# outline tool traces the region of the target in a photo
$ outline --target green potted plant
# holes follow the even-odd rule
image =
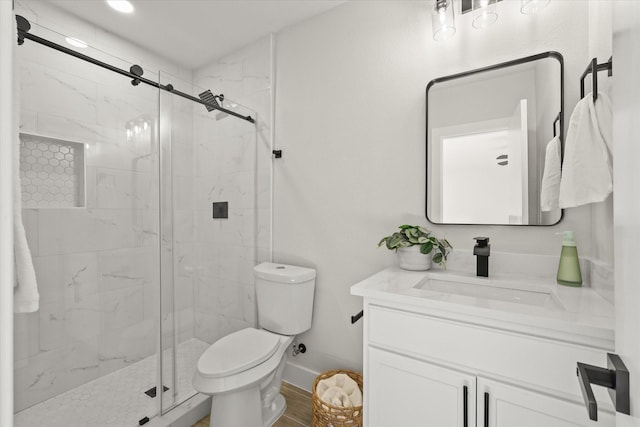
[[[395,250],[398,254],[400,261],[400,268],[408,270],[427,270],[431,268],[432,261],[446,268],[446,261],[452,247],[450,243],[445,239],[439,239],[431,235],[431,231],[421,226],[401,225],[398,231],[389,236],[382,238],[378,244],[378,248],[384,244],[390,250]]]

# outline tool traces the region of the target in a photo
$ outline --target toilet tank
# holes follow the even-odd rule
[[[257,306],[258,310],[258,323],[259,327],[281,335],[295,335],[310,329],[311,325],[316,272],[314,269],[275,263],[263,263],[254,267]]]

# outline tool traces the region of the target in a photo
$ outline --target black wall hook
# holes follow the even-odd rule
[[[273,154],[275,158],[281,158],[282,156],[282,150],[273,150],[272,153]]]

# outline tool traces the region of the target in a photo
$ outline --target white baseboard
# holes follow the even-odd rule
[[[283,381],[305,390],[311,393],[314,380],[319,373],[291,362],[288,360],[283,375]]]

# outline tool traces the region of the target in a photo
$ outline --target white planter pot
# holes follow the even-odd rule
[[[399,248],[397,252],[400,261],[399,265],[401,269],[416,271],[421,271],[430,270],[432,263],[432,254],[421,254],[419,245],[403,248]]]

